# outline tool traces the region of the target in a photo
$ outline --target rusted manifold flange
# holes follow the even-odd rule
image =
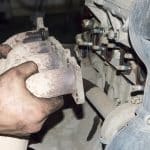
[[[43,97],[48,98],[55,97],[67,94],[72,94],[72,95],[74,99],[77,104],[80,104],[84,102],[84,97],[82,77],[80,68],[76,61],[74,57],[71,57],[70,50],[66,49],[64,49],[60,43],[53,37],[49,37],[45,40],[41,40],[40,37],[39,32],[35,31],[28,31],[30,32],[26,32],[15,35],[8,39],[4,44],[8,44],[12,47],[12,51],[9,53],[6,60],[4,59],[0,62],[2,67],[0,70],[0,74],[11,68],[27,61],[33,61],[37,64],[40,72],[30,77],[26,82],[27,88],[35,95],[39,97]]]

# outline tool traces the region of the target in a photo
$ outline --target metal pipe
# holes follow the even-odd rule
[[[39,97],[43,97],[47,98],[56,97],[62,95],[69,94],[73,93],[75,89],[74,84],[75,86],[75,78],[74,71],[71,69],[66,69],[62,68],[60,69],[50,70],[44,71],[40,73],[36,74],[32,76],[27,80],[27,84],[26,84],[28,89],[35,95]]]

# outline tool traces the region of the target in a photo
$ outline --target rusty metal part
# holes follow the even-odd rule
[[[13,49],[9,54],[7,58],[7,60],[3,60],[2,62],[4,67],[0,69],[1,73],[9,69],[14,66],[16,66],[27,61],[33,61],[38,64],[39,70],[39,75],[35,76],[35,77],[39,78],[43,78],[45,84],[44,86],[41,81],[36,79],[32,79],[37,85],[38,93],[39,91],[39,96],[42,96],[42,92],[43,92],[43,96],[49,98],[47,97],[59,96],[65,94],[72,94],[73,97],[76,103],[79,104],[84,103],[84,94],[82,76],[80,67],[77,63],[74,57],[72,57],[69,49],[64,49],[60,43],[53,37],[50,37],[44,41],[40,40],[41,41],[34,41],[29,37],[31,37],[38,32],[34,31],[30,31],[25,33],[21,33],[12,37],[4,43],[10,45]],[[24,42],[25,39],[31,39],[27,42]],[[32,91],[36,90],[36,86],[34,85],[35,86]],[[42,85],[41,89],[43,88],[43,90],[39,90],[40,89],[40,85]],[[44,94],[46,90],[48,95]],[[45,76],[41,73],[45,72]],[[45,77],[46,79],[45,81],[44,79]],[[49,89],[48,87],[47,85],[49,85]],[[36,95],[38,95],[36,91]],[[31,84],[30,87],[32,87]],[[71,71],[66,71],[69,70]]]
[[[26,82],[26,86],[29,90],[33,94],[38,97],[50,98],[59,96],[67,94],[72,94],[74,99],[77,104],[81,104],[84,103],[84,95],[82,77],[81,70],[74,57],[71,56],[69,49],[64,49],[60,43],[56,39],[52,37],[47,37],[42,27],[37,31],[32,31],[19,34],[12,37],[4,43],[12,47],[12,51],[8,55],[7,59],[3,59],[0,63],[3,66],[0,69],[0,73],[4,73],[5,71],[22,63],[28,61],[34,61],[38,66],[39,72],[28,78]],[[26,150],[28,143],[28,139],[19,139],[17,138],[0,136],[0,148],[7,150],[11,149],[14,150]]]
[[[60,68],[62,69],[58,69],[43,71],[32,76],[26,81],[27,87],[32,93],[38,97],[43,97],[47,98],[56,97],[62,95],[73,93],[75,89],[75,78],[74,71],[70,69]],[[43,88],[44,86],[44,90]]]

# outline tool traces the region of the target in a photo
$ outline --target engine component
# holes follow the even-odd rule
[[[27,87],[32,93],[38,97],[42,97],[47,98],[55,97],[67,94],[72,94],[73,97],[76,103],[80,104],[84,103],[84,95],[82,78],[80,66],[77,63],[74,57],[72,57],[69,49],[64,49],[60,43],[53,37],[47,37],[47,28],[44,27],[42,19],[38,17],[37,21],[38,25],[37,26],[37,30],[21,33],[17,35],[13,36],[7,40],[4,44],[7,44],[12,47],[12,51],[8,55],[7,59],[2,60],[0,65],[3,66],[0,70],[0,74],[11,68],[27,61],[34,61],[38,66],[39,72],[28,79],[27,79],[26,83]],[[27,140],[8,137],[3,137],[2,135],[0,143],[0,147],[6,150],[10,149],[19,150],[25,150],[27,147]]]
[[[139,80],[138,76],[141,76],[141,72],[138,72],[138,68],[141,68],[137,61],[135,57],[134,59],[130,48],[125,48],[124,50],[121,46],[119,47],[114,41],[114,43],[109,40],[104,28],[103,27],[103,32],[101,32],[98,36],[94,34],[93,33],[93,29],[87,31],[81,34],[77,35],[76,39],[77,43],[76,50],[77,57],[79,58],[82,63],[84,60],[85,59],[90,63],[88,64],[98,72],[96,72],[97,76],[96,79],[93,83],[102,89],[104,89],[104,91],[108,96],[111,100],[112,99],[116,106],[126,102],[139,103],[141,103],[142,99],[142,95],[140,91],[142,91],[145,84],[141,84]],[[82,67],[82,68],[86,67],[83,62]],[[99,28],[102,28],[100,22],[99,24]],[[93,22],[93,17],[92,20]],[[88,80],[86,77],[85,78]]]
[[[143,141],[147,137],[146,142],[149,138],[148,132],[150,128],[145,124],[149,124],[149,109],[150,111],[149,104],[149,75],[146,80],[147,73],[149,73],[149,52],[147,51],[149,48],[149,5],[150,5],[148,1],[135,0],[136,5],[134,7],[134,0],[123,1],[121,0],[86,0],[86,5],[90,13],[89,17],[83,20],[83,32],[76,36],[76,42],[77,44],[75,48],[76,54],[82,65],[83,74],[83,78],[91,82],[98,87],[97,93],[91,92],[93,88],[86,94],[89,101],[104,118],[101,135],[101,143],[108,144],[105,148],[109,150],[132,149],[138,149],[139,146],[133,146],[136,145],[135,141],[144,136]],[[104,91],[106,97],[102,100],[98,96],[102,91]],[[109,108],[110,104],[113,106],[112,111],[108,111],[105,109]],[[131,37],[132,47],[129,41]],[[108,107],[104,105],[107,102]],[[137,51],[138,56],[134,53]],[[145,13],[147,17],[143,17]],[[130,38],[129,35],[128,31],[130,31]],[[138,122],[138,127],[135,126]],[[135,48],[135,52],[134,52],[133,47]],[[138,110],[135,110],[140,106]],[[141,60],[137,57],[139,56]],[[144,64],[146,64],[146,69]]]
[[[144,92],[143,102],[142,104],[136,112],[136,117],[130,122],[129,122],[128,126],[119,132],[108,147],[107,149],[110,150],[120,150],[118,149],[127,150],[139,150],[141,149],[148,150],[150,145],[149,143],[150,137],[150,128],[149,124],[150,112],[150,108],[149,93],[150,85],[149,87],[150,78],[149,69],[150,71],[149,64],[149,59],[150,55],[149,50],[150,45],[149,38],[149,19],[150,17],[149,12],[150,2],[146,0],[143,1],[137,0],[136,1],[130,16],[130,20],[129,29],[131,41],[138,55],[144,63],[147,69],[147,75],[146,84]]]
[[[104,120],[100,134],[100,143],[107,144],[105,150],[142,150],[140,149],[149,150],[150,130],[150,113],[149,90],[149,50],[149,12],[150,2],[147,0],[92,0],[86,0],[85,4],[90,15],[84,19],[82,25],[84,31],[76,36],[76,41],[75,52],[78,60],[81,64],[83,78],[92,83],[92,87],[86,94],[89,103]],[[4,67],[0,69],[0,74],[13,66],[31,60],[36,62],[38,64],[40,73],[27,80],[27,88],[36,95],[45,97],[56,96],[71,93],[77,103],[82,103],[84,99],[81,74],[80,68],[77,64],[76,60],[71,56],[70,51],[63,48],[60,43],[53,38],[48,36],[48,30],[44,26],[40,17],[37,21],[37,30],[23,33],[14,36],[5,42],[15,49],[8,56],[8,60],[7,64],[4,59],[0,63]],[[29,9],[34,7],[34,1],[27,1],[23,0],[18,4],[17,0],[15,0],[13,6],[25,6]],[[36,6],[37,11],[47,7],[44,1],[36,1]],[[67,1],[67,8],[79,4],[79,1]],[[66,8],[63,4],[65,1],[56,1],[60,8]],[[41,80],[44,87],[48,89],[43,91],[40,86]],[[54,4],[55,2],[47,1],[47,4]],[[19,141],[23,144],[26,145],[27,141]],[[93,132],[88,138],[90,139],[93,135]],[[94,123],[92,130],[96,128]],[[14,12],[17,13],[17,8]],[[48,81],[46,76],[49,76]],[[50,89],[48,87],[55,87]],[[137,52],[138,56],[134,53]],[[139,56],[141,60],[137,57]]]
[[[27,87],[37,96],[43,97],[43,96],[47,98],[72,93],[75,100],[78,104],[84,102],[84,96],[83,91],[82,78],[80,68],[77,64],[75,59],[74,58],[70,56],[70,54],[69,50],[66,50],[52,37],[43,42],[42,38],[41,37],[41,41],[35,42],[35,38],[32,37],[31,39],[30,36],[31,35],[38,32],[34,31],[30,32],[22,33],[19,35],[11,38],[6,41],[5,44],[9,44],[14,49],[9,53],[8,58],[5,63],[5,60],[2,61],[4,67],[1,71],[1,73],[9,69],[13,66],[15,66],[27,61],[34,61],[38,64],[40,73],[32,76],[32,77],[27,80]],[[30,39],[30,41],[26,42],[26,39]],[[23,38],[24,34],[26,36]],[[49,87],[51,87],[51,91],[50,89]],[[32,38],[34,41],[33,43]],[[44,90],[41,89],[43,88]]]

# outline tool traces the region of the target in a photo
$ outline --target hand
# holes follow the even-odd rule
[[[27,90],[25,80],[33,74],[38,72],[38,68],[36,64],[33,62],[27,62],[25,63],[20,65],[9,70],[1,75],[0,76],[0,134],[9,135],[20,136],[24,136],[29,135],[32,133],[38,132],[41,128],[43,124],[46,120],[50,114],[57,110],[63,105],[63,101],[61,99],[57,98],[46,99],[44,98],[39,98],[35,96],[30,92]]]

